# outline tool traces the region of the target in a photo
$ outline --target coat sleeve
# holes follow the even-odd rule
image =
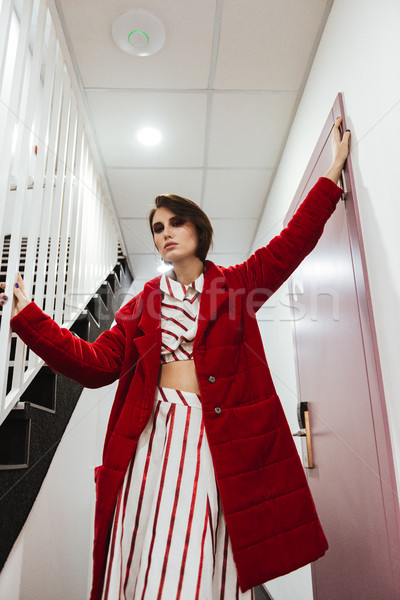
[[[31,302],[11,320],[11,327],[29,348],[45,361],[53,370],[76,381],[85,387],[97,388],[111,383],[119,377],[125,353],[125,328],[116,315],[117,324],[109,330],[102,333],[93,344],[75,337],[68,329],[60,327],[51,317],[45,314],[35,303]]]
[[[227,269],[227,274],[234,277],[237,285],[243,288],[247,294],[251,294],[251,301],[255,311],[278,289],[316,245],[322,234],[326,222],[334,211],[343,191],[343,190],[327,178],[321,177],[301,204],[285,229],[265,246],[255,251],[245,262]]]

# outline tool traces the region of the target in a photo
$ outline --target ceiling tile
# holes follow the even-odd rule
[[[271,168],[275,166],[290,120],[296,98],[296,94],[287,94],[215,93],[213,97],[209,147],[208,152],[208,167],[233,167],[244,168],[248,167]]]
[[[117,212],[121,218],[134,217],[146,217],[153,205],[154,200],[157,195],[172,193],[188,198],[200,204],[203,173],[202,169],[131,169],[109,168],[107,172]]]
[[[246,256],[258,224],[258,219],[213,219],[211,220],[214,231],[214,241],[213,252],[220,253],[228,253],[234,249],[236,253],[242,253]]]
[[[268,190],[271,178],[271,170],[221,169],[208,169],[206,173],[205,194],[202,207],[209,217],[229,218],[230,217],[257,218],[260,216],[265,203],[267,190]]]
[[[218,89],[287,90],[297,91],[300,87],[326,8],[326,0],[254,0],[247,2],[240,0],[224,0],[223,14],[214,87]]]
[[[119,167],[174,167],[198,167],[204,164],[204,141],[207,97],[205,92],[192,94],[172,93],[113,92],[88,92],[87,96],[100,146],[106,166]],[[163,139],[158,146],[146,147],[136,140],[136,133],[143,127],[155,127],[161,132]]]
[[[79,67],[84,86],[100,88],[157,88],[206,89],[208,85],[215,16],[216,0],[170,0],[166,2],[158,0],[148,0],[138,6],[154,14],[163,22],[166,30],[166,41],[164,47],[155,55],[147,57],[136,57],[125,53],[117,47],[112,38],[112,24],[121,14],[135,8],[131,0],[108,1],[110,0],[58,0],[57,4],[62,10],[64,19]]]

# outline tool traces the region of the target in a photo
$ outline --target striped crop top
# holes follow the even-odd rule
[[[162,275],[160,282],[160,288],[163,293],[161,307],[161,331],[162,335],[161,356],[161,364],[174,361],[184,360],[188,360],[192,359],[194,338],[197,330],[197,324],[200,301],[200,296],[203,289],[204,279],[204,275],[202,272],[199,277],[189,285],[184,285],[173,279],[165,274]]]

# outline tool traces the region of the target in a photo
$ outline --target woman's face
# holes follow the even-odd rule
[[[166,207],[161,207],[156,210],[153,217],[152,225],[154,240],[155,244],[163,259],[169,262],[173,263],[189,257],[196,256],[196,252],[198,245],[198,237],[196,228],[194,224],[183,217],[179,217],[173,213]]]

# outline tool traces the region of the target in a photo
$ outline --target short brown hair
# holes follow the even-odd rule
[[[204,262],[213,240],[213,229],[210,220],[202,209],[194,202],[186,198],[172,194],[164,194],[156,197],[154,201],[154,205],[149,214],[149,225],[154,239],[154,234],[152,224],[154,215],[157,209],[163,207],[168,209],[177,216],[185,218],[196,226],[198,237],[198,244],[196,256]]]

